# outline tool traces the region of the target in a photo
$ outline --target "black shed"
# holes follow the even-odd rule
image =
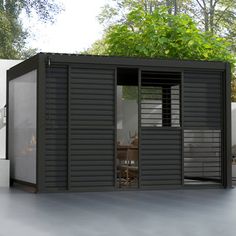
[[[230,67],[229,63],[219,62],[173,60],[77,55],[41,53],[11,68],[7,74],[7,156],[11,163],[11,179],[16,182],[34,186],[38,192],[73,191],[96,191],[134,189],[193,188],[198,187],[231,187],[231,111],[230,88]]]

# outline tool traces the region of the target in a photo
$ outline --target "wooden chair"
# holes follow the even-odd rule
[[[125,148],[123,146],[119,146],[121,147],[118,147],[117,152],[117,175],[119,178],[119,186],[120,188],[123,180],[124,183],[125,179],[125,170],[121,167],[124,166],[126,164],[127,158],[127,152],[128,148],[129,147]]]
[[[131,181],[137,179],[138,173],[138,148],[136,147],[132,147],[128,146],[130,147],[122,147],[118,148],[117,153],[118,164],[117,173],[119,176],[119,187],[121,187],[122,181],[123,180],[124,185],[128,185],[131,184]]]
[[[126,170],[127,184],[131,184],[131,182],[138,179],[138,148],[131,148],[133,147],[129,148],[127,152],[127,156],[128,164],[127,163]]]

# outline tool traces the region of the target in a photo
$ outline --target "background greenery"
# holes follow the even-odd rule
[[[104,27],[104,33],[103,38],[97,41],[84,53],[100,55],[110,55],[163,58],[168,58],[198,60],[223,61],[227,61],[231,63],[232,73],[232,100],[236,102],[236,82],[234,73],[235,69],[236,37],[236,0],[221,0],[111,0],[110,3],[104,6],[98,18],[100,22]]]
[[[30,32],[26,29],[24,29],[23,25],[20,19],[20,15],[23,11],[29,18],[34,14],[38,15],[38,20],[47,23],[53,23],[57,14],[63,9],[57,0],[0,0],[0,58],[13,59],[23,59],[33,55],[37,49],[28,48],[26,44],[26,39],[30,36]]]
[[[232,73],[232,100],[236,101],[235,57],[236,51],[236,0],[111,0],[102,8],[97,20],[104,26],[104,33],[102,38],[94,42],[91,47],[82,53],[101,55],[111,55],[145,57],[166,58],[200,60],[214,60],[227,61],[231,63]],[[59,0],[0,0],[0,58],[19,59],[26,58],[36,53],[37,49],[27,47],[26,40],[32,34],[28,30],[24,28],[20,18],[21,13],[25,13],[29,19],[34,15],[38,15],[38,20],[47,23],[53,23],[58,15],[63,9]]]

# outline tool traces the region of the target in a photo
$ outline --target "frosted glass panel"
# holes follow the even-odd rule
[[[31,183],[36,183],[36,83],[37,71],[35,70],[15,79],[9,82],[9,158],[11,162],[11,177],[18,180],[25,181]]]

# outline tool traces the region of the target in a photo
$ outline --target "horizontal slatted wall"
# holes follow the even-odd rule
[[[181,136],[182,132],[180,126],[180,95],[181,73],[169,72],[152,72],[142,72],[141,83],[141,131],[140,158],[141,179],[140,183],[142,188],[154,188],[160,186],[180,186],[182,182],[182,162],[181,158],[182,152],[182,142]]]
[[[72,190],[106,188],[114,187],[114,131],[115,127],[114,122],[114,112],[115,108],[114,99],[115,95],[114,90],[115,83],[114,70],[110,69],[86,68],[71,67],[70,72],[70,169],[70,186]]]
[[[45,144],[45,188],[48,190],[63,190],[67,189],[67,81],[68,73],[66,67],[55,67],[53,66],[46,69],[46,126],[45,137],[46,135]]]
[[[184,73],[184,153],[184,170],[185,184],[217,184],[221,182],[222,160],[221,144],[222,136],[222,74],[219,72],[202,72],[190,71]]]
[[[140,162],[141,169],[141,187],[152,187],[166,185],[181,185],[181,162],[181,130],[179,129],[171,130],[167,128],[141,128],[141,164]]]

